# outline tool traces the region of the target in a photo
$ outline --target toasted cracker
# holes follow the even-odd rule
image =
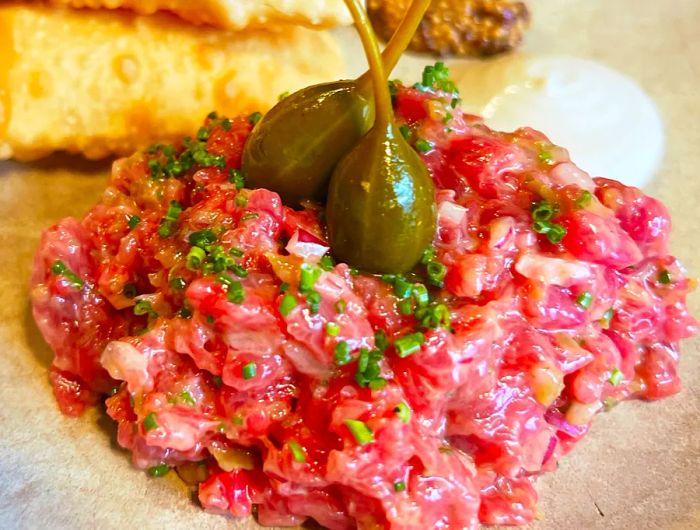
[[[318,28],[349,24],[352,20],[343,0],[155,0],[50,0],[55,4],[69,5],[73,7],[102,8],[122,8],[132,10],[142,14],[151,14],[157,11],[169,11],[191,22],[210,25],[227,29],[237,29],[282,24],[295,24]]]
[[[156,141],[168,141],[192,133],[211,110],[230,115],[266,110],[274,104],[281,93],[341,77],[344,71],[339,47],[328,33],[288,26],[283,32],[250,31],[238,33],[192,26],[170,16],[141,16],[123,12],[87,11],[20,5],[0,5],[0,158],[34,159],[58,150],[81,153],[90,158],[100,158],[112,154],[127,154]]]

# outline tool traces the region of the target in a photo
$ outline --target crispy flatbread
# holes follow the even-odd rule
[[[328,33],[290,26],[282,32],[249,31],[238,33],[192,26],[168,15],[144,16],[121,12],[84,11],[36,6],[0,5],[0,159],[34,159],[58,150],[82,153],[89,158],[99,158],[112,154],[128,154],[155,141],[169,141],[194,132],[207,113],[213,110],[229,115],[268,110],[283,92],[342,77],[344,70],[338,45]]]
[[[229,29],[238,29],[280,24],[294,24],[315,27],[329,27],[351,23],[352,19],[342,0],[167,0],[49,0],[55,4],[69,5],[73,7],[102,8],[125,8],[144,14],[151,14],[157,11],[169,11],[191,22],[210,24],[214,26]]]

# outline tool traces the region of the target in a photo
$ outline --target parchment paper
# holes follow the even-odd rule
[[[95,411],[76,421],[59,415],[45,373],[51,354],[32,322],[27,297],[31,258],[41,229],[63,216],[81,216],[98,198],[109,170],[108,164],[87,164],[78,159],[58,157],[35,165],[0,164],[0,381],[0,528],[121,529],[256,528],[253,521],[238,521],[204,513],[172,475],[155,480],[132,468],[127,454],[116,446],[110,421]],[[649,191],[669,205],[675,223],[671,247],[694,275],[700,275],[700,35],[700,1],[696,0],[530,0],[534,21],[526,46],[527,51],[559,52],[600,60],[638,80],[655,98],[667,124],[668,148],[663,167]],[[682,394],[658,403],[626,403],[597,418],[590,436],[562,464],[557,472],[540,480],[542,521],[533,526],[538,530],[571,529],[700,529],[700,378],[699,339],[685,342],[682,371],[685,387]],[[700,315],[700,295],[693,294],[690,301],[694,315]]]

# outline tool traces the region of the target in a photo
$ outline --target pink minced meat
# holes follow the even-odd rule
[[[395,103],[398,120],[409,127],[411,140],[429,140],[431,148],[422,155],[436,182],[439,217],[433,255],[426,254],[434,286],[427,281],[425,264],[407,278],[373,277],[322,257],[328,246],[319,210],[292,211],[271,190],[238,188],[241,151],[252,126],[247,119],[208,118],[203,141],[172,148],[161,146],[115,163],[110,184],[98,205],[82,220],[66,219],[45,231],[33,265],[32,298],[36,322],[56,355],[50,375],[61,410],[74,416],[106,395],[107,412],[118,424],[118,443],[132,452],[134,465],[158,476],[172,467],[197,487],[203,508],[245,517],[256,507],[261,524],[290,525],[312,518],[328,528],[461,529],[487,524],[524,524],[535,518],[537,495],[532,484],[540,473],[550,470],[587,433],[596,412],[627,398],[657,399],[678,392],[678,342],[697,330],[684,302],[691,285],[681,264],[666,251],[671,220],[662,204],[634,188],[584,173],[542,134],[526,127],[509,134],[491,131],[478,119],[451,108],[448,95],[399,87]],[[428,285],[430,302],[419,301],[422,285]]]

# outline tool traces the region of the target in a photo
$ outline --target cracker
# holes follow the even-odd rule
[[[90,158],[127,154],[156,141],[170,141],[192,133],[211,110],[230,115],[266,110],[276,102],[279,94],[316,83],[338,79],[344,72],[340,50],[330,34],[298,27],[288,27],[279,32],[249,31],[239,33],[193,26],[167,15],[142,16],[124,12],[86,11],[11,4],[0,6],[0,158],[34,159],[58,150],[81,153]]]

